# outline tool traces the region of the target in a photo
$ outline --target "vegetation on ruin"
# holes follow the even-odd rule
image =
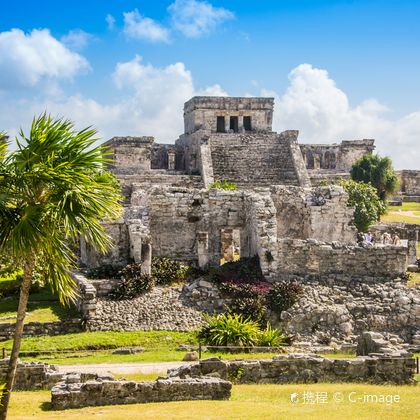
[[[152,289],[155,284],[155,280],[151,275],[142,273],[141,268],[141,264],[137,264],[133,263],[128,265],[120,271],[120,280],[116,286],[109,292],[108,296],[112,299],[119,300],[128,299],[132,299]]]
[[[6,383],[1,399],[0,418],[5,419],[17,363],[31,284],[36,267],[45,282],[55,291],[62,302],[70,302],[75,296],[75,284],[68,272],[76,265],[77,257],[74,250],[81,234],[87,243],[100,252],[105,252],[112,244],[100,221],[113,220],[120,216],[122,199],[116,178],[104,169],[106,150],[100,146],[95,148],[96,131],[90,128],[76,131],[71,121],[58,118],[54,119],[45,113],[33,120],[29,136],[20,131],[16,150],[8,154],[6,143],[0,141],[0,251],[23,269],[23,275],[13,343]]]
[[[415,418],[418,411],[418,387],[408,385],[398,386],[355,384],[339,384],[317,383],[315,384],[263,385],[234,385],[232,389],[232,397],[227,401],[184,401],[176,402],[90,407],[60,411],[51,411],[50,402],[51,395],[49,391],[16,392],[12,397],[10,412],[11,418],[27,418],[30,412],[32,418],[41,419],[72,419],[76,417],[83,419],[98,417],[107,420],[137,418],[141,415],[141,419],[172,419],[176,418],[203,419],[203,414],[206,418],[223,419],[298,419],[322,420],[326,418],[345,420],[378,418],[408,420]],[[375,403],[353,403],[348,400],[348,395],[354,391],[358,396],[369,395],[400,395],[401,402],[390,405]],[[290,398],[292,393],[297,393],[302,398],[305,391],[315,393],[327,393],[328,402],[315,404],[291,403]],[[334,393],[345,396],[343,402],[334,402],[333,397]]]
[[[245,318],[242,314],[232,313],[223,313],[212,316],[206,315],[204,317],[205,323],[201,329],[197,332],[197,338],[205,344],[211,346],[234,346],[247,347],[260,346],[275,347],[285,345],[288,340],[287,336],[283,334],[281,330],[272,328],[268,322],[265,328],[261,328],[260,324],[250,318]]]
[[[274,284],[266,296],[268,307],[279,315],[284,311],[292,307],[300,298],[303,294],[304,290],[302,285],[295,281],[282,281]]]
[[[301,296],[303,292],[303,288],[297,282],[289,281],[278,282],[274,285],[266,281],[262,273],[258,256],[247,258],[243,258],[237,261],[227,263],[217,268],[211,268],[207,274],[207,279],[215,283],[219,289],[222,295],[230,300],[230,304],[226,309],[227,312],[241,315],[245,318],[249,318],[257,322],[264,327],[267,323],[268,315],[268,311],[271,310],[278,315],[284,310],[289,309]]]
[[[228,180],[222,179],[223,180],[218,180],[209,185],[209,189],[218,189],[222,190],[229,191],[237,190],[238,188],[236,184],[235,183]]]
[[[152,257],[151,275],[142,273],[142,267],[141,263],[132,263],[118,270],[118,266],[107,265],[104,270],[96,269],[90,271],[89,276],[101,274],[103,276],[109,275],[113,279],[120,279],[119,283],[111,290],[108,296],[112,299],[119,300],[128,299],[132,299],[150,290],[156,285],[169,285],[180,282],[184,282],[189,274],[193,271],[192,268],[179,261],[172,260],[166,257]]]
[[[359,232],[366,232],[370,225],[380,220],[381,215],[385,214],[386,207],[383,201],[379,198],[375,189],[372,185],[364,182],[358,182],[351,180],[342,180],[340,184],[349,195],[348,201],[348,205],[354,208],[354,223]]]
[[[388,157],[381,157],[376,154],[368,154],[359,159],[353,164],[350,172],[352,180],[360,182],[370,183],[376,190],[379,198],[384,202],[385,202],[388,196],[396,192],[399,187],[399,182],[398,177],[393,167],[391,159]]]
[[[185,281],[189,272],[190,267],[180,261],[176,261],[166,257],[153,257],[152,260],[151,270],[151,274],[155,280],[157,285],[162,285],[171,284],[175,282],[180,282]]]

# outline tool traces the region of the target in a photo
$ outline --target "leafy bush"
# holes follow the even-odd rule
[[[302,285],[297,282],[293,281],[283,281],[277,283],[273,285],[271,289],[267,295],[267,303],[270,309],[271,309],[279,314],[284,311],[290,308],[293,304],[297,302],[300,297],[303,293],[303,289]]]
[[[155,280],[157,285],[161,285],[170,284],[177,281],[183,281],[186,279],[189,267],[181,262],[172,260],[166,257],[153,257],[152,262],[151,273]]]
[[[231,313],[241,314],[244,318],[249,318],[259,323],[264,323],[266,312],[265,296],[272,285],[265,281],[261,271],[258,257],[244,258],[234,262],[229,262],[217,268],[210,269],[207,279],[216,283],[223,296],[230,298],[232,302],[227,311]]]
[[[121,280],[108,295],[111,299],[120,300],[134,298],[150,290],[154,286],[155,282],[152,276],[141,273],[141,264],[130,264],[121,270]]]
[[[266,328],[260,332],[258,340],[258,345],[265,347],[276,347],[286,345],[289,338],[279,329],[272,328],[271,324],[267,322]]]
[[[121,271],[124,267],[121,265],[105,264],[98,267],[88,269],[86,273],[88,278],[97,279],[116,279],[121,278]]]
[[[394,169],[390,158],[386,157],[381,157],[376,154],[370,154],[364,156],[353,164],[350,172],[352,180],[371,184],[376,190],[378,196],[384,203],[387,197],[397,191],[399,187],[399,182],[397,174]]]
[[[230,181],[222,179],[214,182],[209,186],[209,189],[232,190],[237,190],[238,188],[236,184]]]
[[[345,190],[349,196],[347,204],[352,207],[354,207],[354,223],[359,232],[365,232],[371,224],[379,220],[381,215],[383,215],[386,211],[386,206],[383,201],[379,198],[375,189],[372,185],[362,182],[358,182],[351,180],[343,180],[340,184]]]
[[[198,339],[203,341],[206,345],[223,346],[252,346],[257,342],[259,334],[259,324],[238,314],[224,313],[212,317],[206,314],[204,317],[206,323],[197,334]]]

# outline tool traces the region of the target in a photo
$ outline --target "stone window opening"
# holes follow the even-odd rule
[[[236,116],[231,116],[230,119],[230,130],[231,130],[236,133],[237,133],[239,128],[238,123],[238,117]]]
[[[251,116],[244,116],[243,119],[243,126],[245,131],[252,131]]]
[[[221,229],[221,245],[220,262],[220,266],[228,262],[231,262],[239,260],[241,256],[240,252],[241,248],[240,243],[240,229],[229,229]]]
[[[217,127],[216,131],[220,133],[224,133],[226,130],[225,121],[225,117],[223,116],[217,116]]]

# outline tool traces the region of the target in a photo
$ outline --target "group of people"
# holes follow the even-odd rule
[[[396,234],[391,235],[390,233],[386,232],[385,232],[378,237],[374,236],[371,231],[367,231],[369,232],[363,234],[363,244],[367,246],[374,246],[375,244],[388,245],[401,245],[401,241],[400,237]]]

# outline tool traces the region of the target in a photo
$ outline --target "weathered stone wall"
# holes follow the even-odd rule
[[[185,366],[168,371],[169,376],[184,378],[206,377],[204,375],[216,375],[220,378],[233,381],[240,384],[261,383],[266,384],[307,383],[328,382],[359,382],[379,384],[385,383],[394,384],[409,384],[414,383],[415,365],[415,359],[411,358],[371,357],[360,357],[353,359],[331,359],[313,355],[290,354],[286,356],[279,355],[270,360],[244,361],[245,360],[226,362],[216,358],[205,359],[196,364]]]
[[[317,276],[321,278],[330,275],[367,279],[371,278],[373,282],[385,279],[393,279],[406,272],[408,249],[403,246],[390,246],[365,248],[358,246],[343,245],[335,242],[331,243],[326,243],[311,239],[307,240],[279,239],[278,244],[278,271],[280,275]]]
[[[98,298],[96,304],[95,312],[86,321],[86,328],[90,331],[105,331],[112,330],[116,331],[157,330],[182,331],[189,331],[197,329],[202,325],[202,312],[196,308],[182,291],[182,286],[155,287],[150,291],[134,299],[117,301],[104,298]]]
[[[420,170],[403,170],[397,172],[400,180],[400,190],[403,194],[415,196],[420,196]]]
[[[334,186],[324,187],[317,189],[305,189],[292,187],[274,186],[271,189],[272,198],[276,209],[277,227],[277,234],[278,238],[292,238],[303,239],[314,238],[328,242],[337,241],[354,244],[356,241],[356,230],[352,223],[354,209],[347,207],[347,195],[342,188]]]
[[[75,302],[78,309],[83,318],[87,319],[95,315],[96,309],[96,300],[97,292],[93,284],[86,278],[80,273],[72,272],[71,275],[77,286],[78,291],[78,295]]]
[[[184,133],[189,134],[200,129],[208,130],[215,133],[217,129],[217,117],[221,116],[225,117],[225,129],[228,133],[230,129],[230,117],[238,117],[238,131],[244,131],[244,126],[243,117],[247,116],[251,117],[252,131],[271,131],[274,100],[273,98],[226,97],[194,97],[184,104]]]
[[[124,265],[130,260],[130,245],[128,227],[124,220],[121,220],[116,222],[103,222],[102,224],[106,232],[112,239],[113,244],[110,250],[105,254],[100,254],[93,249],[90,245],[86,243],[82,236],[80,243],[80,248],[81,262],[90,267],[96,267],[100,265],[107,264]]]
[[[329,345],[332,340],[355,342],[357,334],[367,330],[383,333],[396,333],[406,341],[411,342],[420,328],[420,293],[418,289],[407,287],[402,281],[374,282],[367,282],[351,279],[351,272],[347,279],[340,279],[333,275],[325,277],[323,281],[318,281],[307,278],[302,283],[304,291],[299,301],[286,311],[282,312],[281,317],[283,328],[290,334],[296,335],[296,341],[313,341]]]
[[[203,190],[199,191],[180,188],[154,189],[150,196],[150,233],[152,238],[153,254],[159,256],[166,256],[176,259],[196,261],[198,257],[197,255],[198,237],[200,232],[206,232],[208,236],[208,250],[209,262],[219,263],[221,248],[220,242],[221,230],[225,228],[241,229],[241,255],[248,257],[249,253],[244,245],[248,243],[245,230],[244,192],[238,191]]]
[[[371,154],[375,148],[373,139],[364,139],[362,140],[344,140],[339,144],[301,144],[300,146],[306,165],[307,169],[324,170],[333,170],[349,172],[354,162],[367,154]]]
[[[32,390],[50,389],[58,382],[62,380],[63,376],[57,369],[56,365],[49,365],[45,363],[25,362],[18,362],[13,390],[17,390],[21,391]],[[8,368],[9,358],[4,359],[0,359],[0,384],[5,382]]]
[[[134,174],[144,170],[151,170],[151,152],[154,141],[154,137],[115,137],[104,143],[104,146],[108,148],[111,154],[113,161],[112,165],[109,165],[109,169],[117,173],[124,174]]]
[[[308,174],[310,178],[312,186],[318,186],[335,184],[339,184],[341,180],[346,179],[350,179],[350,173],[348,172],[335,171],[323,170],[308,170]]]
[[[208,377],[204,378],[185,379],[173,378],[159,379],[155,381],[139,382],[120,380],[91,380],[84,383],[60,382],[51,390],[51,404],[53,409],[60,410],[71,408],[106,405],[177,401],[194,400],[224,400],[229,399],[232,387],[231,383],[221,379]]]
[[[401,240],[408,240],[408,262],[411,264],[415,263],[418,257],[417,252],[417,243],[420,239],[420,224],[398,223],[378,223],[378,224],[370,226],[369,229],[373,234],[377,242],[379,242],[382,235],[386,232],[392,235],[396,234]]]
[[[291,146],[297,140],[297,131],[287,131],[280,134],[274,133],[238,134],[212,134],[209,139],[213,166],[213,172],[215,179],[227,179],[241,186],[267,186],[280,184],[285,185],[296,185],[309,186],[310,182],[303,164],[299,169],[305,173],[298,173],[298,159],[302,160],[302,156],[295,156]]]
[[[80,332],[84,330],[81,319],[68,319],[70,320],[65,320],[50,322],[30,322],[25,324],[24,327],[23,336],[57,335]],[[13,337],[15,329],[15,323],[0,323],[0,342],[7,340]]]

